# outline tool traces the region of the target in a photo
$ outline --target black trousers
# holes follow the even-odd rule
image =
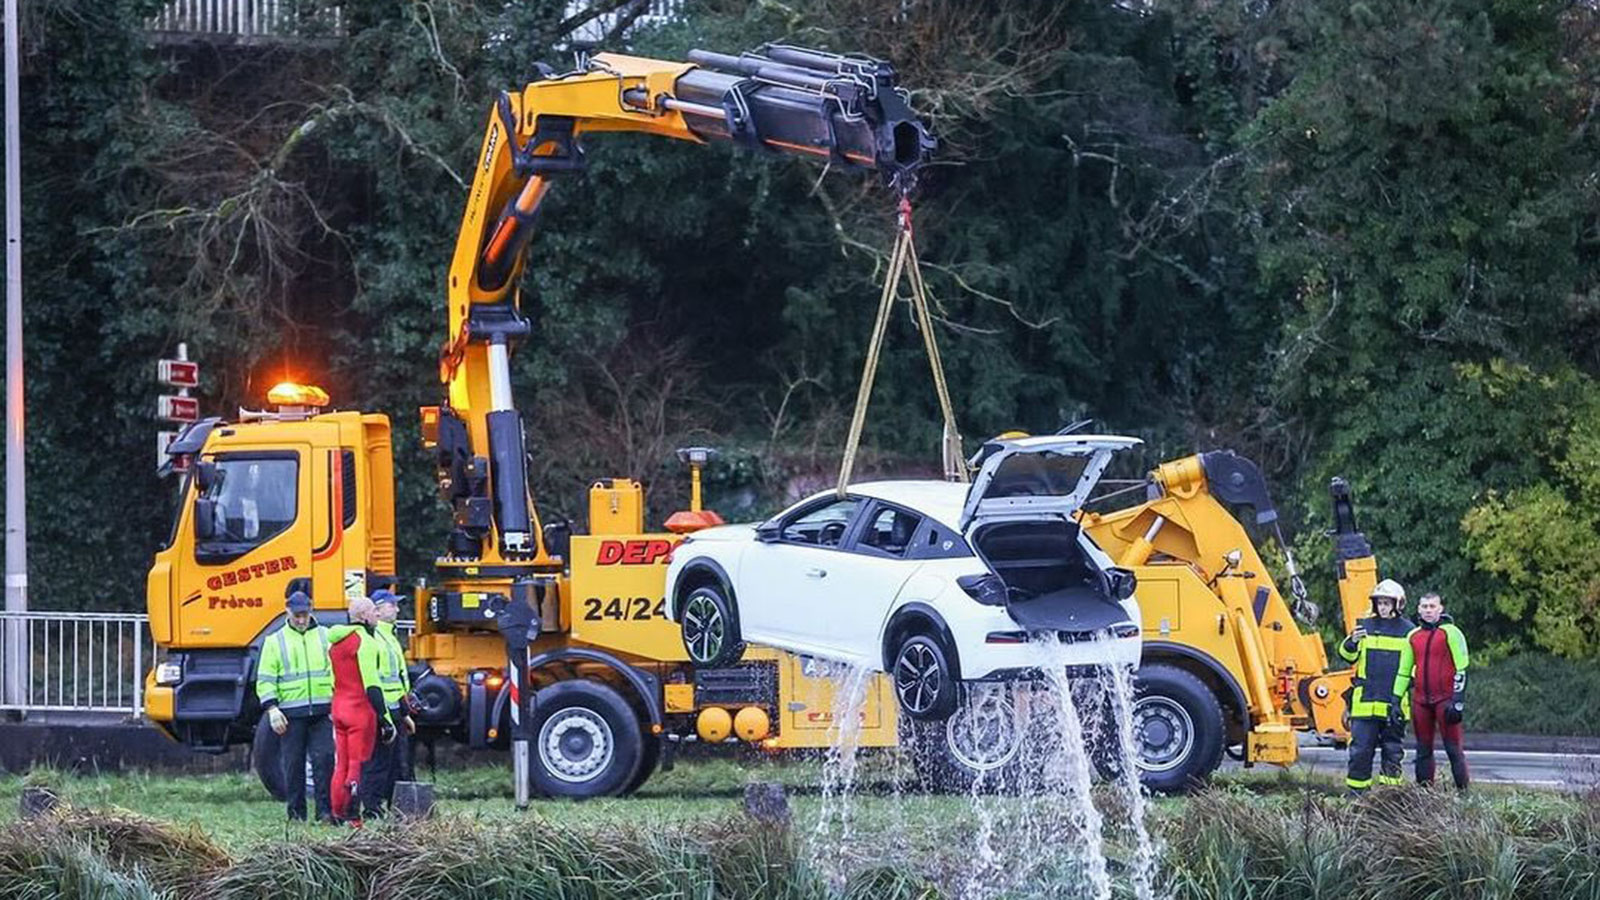
[[[1381,781],[1397,784],[1401,781],[1403,753],[1404,724],[1390,725],[1386,719],[1372,718],[1353,718],[1350,723],[1352,739],[1350,745],[1346,785],[1355,790],[1364,790],[1373,784],[1372,764],[1375,753],[1381,752]]]
[[[369,818],[384,814],[389,808],[389,799],[394,799],[395,782],[411,760],[405,730],[397,726],[395,739],[386,743],[374,743],[373,752],[362,765],[362,786],[358,798],[362,804],[362,814]]]
[[[332,820],[330,787],[333,767],[333,742],[331,720],[327,714],[288,719],[288,728],[281,740],[280,755],[288,818],[303,821],[307,818],[305,775],[308,758],[311,764],[317,816],[319,820]]]

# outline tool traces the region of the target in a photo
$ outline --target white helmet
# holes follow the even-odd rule
[[[1384,579],[1375,586],[1370,595],[1370,599],[1391,599],[1395,604],[1397,610],[1402,609],[1407,598],[1403,587],[1393,579]]]

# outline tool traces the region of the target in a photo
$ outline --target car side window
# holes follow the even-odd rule
[[[914,537],[906,555],[912,559],[936,559],[968,557],[974,555],[966,542],[959,534],[937,523],[930,520]]]
[[[832,501],[801,511],[782,526],[781,534],[783,542],[833,548],[841,544],[861,503],[858,497]]]
[[[922,517],[905,510],[879,504],[870,514],[870,518],[856,541],[857,548],[868,548],[872,551],[897,558],[905,558],[922,521]]]

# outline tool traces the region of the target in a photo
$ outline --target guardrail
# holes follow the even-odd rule
[[[146,674],[157,660],[146,614],[44,611],[0,612],[0,673],[8,671],[9,655],[16,648],[22,659],[22,691],[0,694],[0,712],[100,714],[135,717],[143,714],[143,691]],[[403,638],[408,638],[415,623],[402,620],[395,624]]]
[[[341,8],[336,5],[314,6],[289,0],[170,0],[160,13],[146,21],[146,29],[156,37],[195,38],[219,38],[250,43],[258,41],[299,40],[310,38],[337,38],[345,35],[345,25]]]
[[[149,635],[147,616],[141,614],[31,611],[27,612],[0,612],[0,628],[9,638],[0,643],[0,672],[9,670],[7,654],[20,652],[22,659],[22,690],[0,698],[0,711],[109,713],[136,715],[142,710],[144,675],[152,661],[154,647]]]

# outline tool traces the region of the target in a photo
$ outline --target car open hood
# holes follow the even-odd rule
[[[1143,443],[1139,438],[1101,435],[1048,435],[987,442],[980,452],[982,464],[970,487],[959,524],[964,533],[980,520],[1056,514],[1067,518],[1082,506],[1115,452]]]

